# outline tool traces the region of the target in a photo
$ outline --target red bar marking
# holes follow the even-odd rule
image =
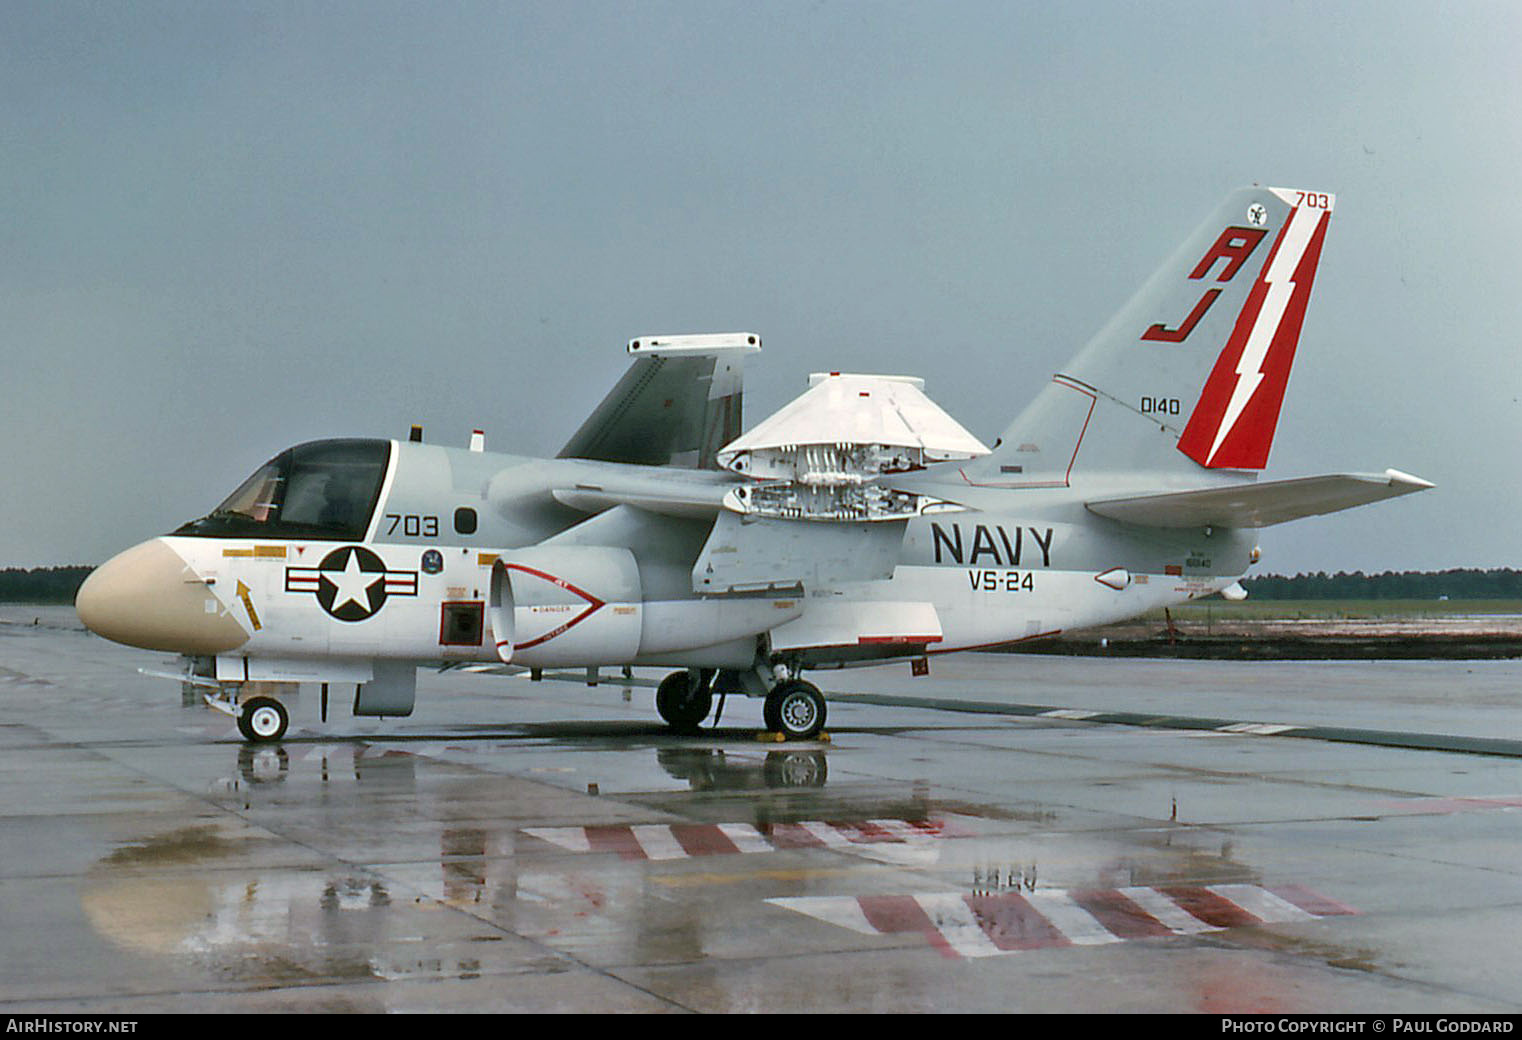
[[[691,857],[720,854],[737,854],[741,850],[714,824],[673,824],[670,828],[675,839]]]
[[[849,842],[855,844],[868,844],[878,842],[895,840],[890,832],[879,826],[865,821],[826,821],[826,825],[834,829]]]
[[[967,896],[965,900],[982,929],[1000,950],[1008,951],[1072,945],[1070,941],[1023,897],[1013,892],[989,896]]]
[[[865,918],[872,927],[882,934],[919,933],[943,956],[952,959],[961,959],[915,899],[910,896],[863,896],[857,900]]]
[[[1207,924],[1220,928],[1228,928],[1261,924],[1260,919],[1228,900],[1202,887],[1188,886],[1159,886],[1155,889],[1171,898],[1189,913]]]
[[[1170,936],[1175,933],[1149,914],[1133,901],[1118,891],[1112,890],[1073,891],[1069,893],[1075,902],[1098,920],[1107,930],[1124,939],[1148,938]]]
[[[1265,886],[1265,890],[1281,898],[1318,917],[1357,914],[1357,910],[1302,886],[1292,884],[1277,886]]]
[[[635,838],[630,827],[622,825],[598,825],[583,827],[593,852],[615,852],[625,859],[646,859],[646,854]]]
[[[848,835],[852,841],[864,843],[902,842],[902,839],[886,828],[878,824],[866,820],[855,824],[834,824],[843,829],[849,827],[855,830],[855,835]]]
[[[774,847],[779,849],[819,848],[825,847],[825,843],[798,824],[778,824],[773,826],[768,836]]]

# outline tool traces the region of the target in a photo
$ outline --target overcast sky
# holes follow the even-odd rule
[[[418,421],[431,441],[462,445],[481,426],[492,449],[552,455],[625,368],[624,343],[636,334],[747,330],[766,341],[747,373],[751,423],[805,390],[807,372],[824,369],[922,375],[933,398],[988,443],[1229,190],[1252,182],[1336,192],[1339,198],[1267,476],[1400,468],[1438,483],[1437,491],[1264,532],[1264,572],[1518,566],[1522,424],[1522,200],[1522,4],[1500,3],[718,3],[180,3],[0,2],[0,567],[96,562],[210,509],[265,459],[299,440],[345,435],[402,437]]]

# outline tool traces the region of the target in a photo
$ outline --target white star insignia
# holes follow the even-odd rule
[[[384,574],[379,572],[366,572],[360,569],[357,552],[350,550],[345,568],[342,572],[322,571],[322,577],[335,587],[335,593],[330,610],[337,612],[350,602],[356,603],[367,613],[371,611],[370,590],[377,581],[384,580]]]

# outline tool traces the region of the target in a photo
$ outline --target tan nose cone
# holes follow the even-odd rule
[[[162,539],[154,539],[121,553],[94,571],[83,583],[76,598],[76,610],[82,622],[95,633],[113,641],[140,648],[186,654],[217,654],[231,651],[246,642],[249,634],[216,599],[211,590]]]

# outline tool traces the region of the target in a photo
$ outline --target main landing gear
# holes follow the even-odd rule
[[[721,698],[731,692],[742,692],[744,688],[737,673],[689,669],[670,674],[659,685],[656,695],[656,708],[662,718],[675,733],[694,734],[712,710],[714,692],[718,692]],[[792,677],[776,682],[765,695],[763,718],[768,729],[795,741],[815,738],[824,728],[827,712],[824,698],[816,686],[800,678]]]
[[[712,708],[712,684],[714,672],[685,670],[670,674],[658,686],[656,696],[657,711],[672,730],[679,734],[695,733]]]
[[[795,678],[778,683],[767,695],[763,710],[763,717],[769,730],[782,733],[790,739],[812,739],[822,730],[826,719],[826,706],[823,696],[816,686],[800,678]]]

